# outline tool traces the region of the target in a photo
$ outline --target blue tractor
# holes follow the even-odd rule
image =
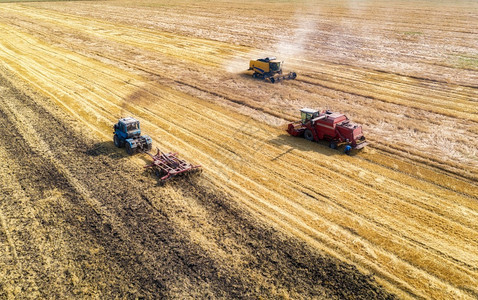
[[[141,136],[140,124],[139,121],[131,117],[127,117],[119,120],[117,124],[114,125],[114,136],[113,138],[115,146],[119,148],[125,147],[126,151],[130,156],[137,152],[149,152],[152,147],[152,140],[149,136],[145,135]]]

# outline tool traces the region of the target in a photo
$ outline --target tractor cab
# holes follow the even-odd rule
[[[147,152],[151,150],[152,144],[152,140],[149,136],[145,135],[141,136],[141,133],[139,121],[131,117],[127,117],[125,118],[119,119],[118,123],[114,125],[114,134],[113,139],[115,146],[120,148],[125,147],[128,154],[131,155],[139,151]]]
[[[140,126],[139,121],[133,118],[129,117],[125,118],[123,118],[119,120],[117,124],[115,124],[115,132],[123,138],[130,138],[140,136],[141,134]]]
[[[301,118],[302,124],[305,124],[311,120],[318,117],[319,115],[319,111],[312,109],[308,108],[304,108],[300,110],[301,112]]]

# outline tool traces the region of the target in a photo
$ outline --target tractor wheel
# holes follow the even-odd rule
[[[258,78],[257,73],[253,73],[252,76],[253,78],[257,78],[257,76]]]
[[[275,83],[275,79],[272,77],[269,78],[269,79],[271,83]]]
[[[295,72],[293,72],[291,73],[289,78],[294,79],[298,76],[297,75]]]
[[[128,143],[126,143],[126,147],[124,148],[126,148],[126,152],[128,155],[132,155],[134,154],[134,150],[132,149],[130,144]]]
[[[118,136],[115,134],[113,139],[114,141],[115,146],[119,148],[121,147],[121,142]]]
[[[336,149],[337,147],[337,143],[333,141],[331,143],[330,141],[329,147],[332,149]]]
[[[314,139],[313,135],[311,131],[312,130],[306,129],[304,132],[304,138],[310,141],[313,141]]]

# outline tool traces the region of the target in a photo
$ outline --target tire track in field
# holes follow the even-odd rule
[[[20,266],[16,249],[15,244],[11,236],[8,224],[7,223],[6,218],[0,209],[0,225],[2,225],[3,232],[5,236],[8,243],[9,249],[13,258],[14,261],[17,266]]]

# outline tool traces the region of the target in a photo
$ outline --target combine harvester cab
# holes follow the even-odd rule
[[[263,79],[268,80],[272,83],[279,82],[277,81],[284,80],[294,79],[298,76],[295,72],[291,72],[287,74],[283,75],[282,67],[283,63],[277,60],[276,57],[267,57],[263,59],[251,60],[250,62],[250,66],[248,70],[252,70],[254,71],[252,75],[255,78],[259,78]]]
[[[345,145],[344,152],[349,155],[352,149],[361,149],[369,143],[366,142],[360,125],[353,123],[343,114],[329,111],[324,111],[320,112],[316,110],[308,108],[301,109],[301,120],[288,124],[287,132],[293,136],[302,136],[306,139],[312,141],[326,140],[329,141],[329,147],[335,150],[338,146]]]
[[[145,135],[141,136],[141,132],[140,125],[139,121],[131,117],[119,119],[118,123],[114,125],[114,136],[113,138],[115,146],[119,148],[125,147],[127,154],[132,155],[138,152],[149,152],[152,148],[152,140],[149,136]]]

